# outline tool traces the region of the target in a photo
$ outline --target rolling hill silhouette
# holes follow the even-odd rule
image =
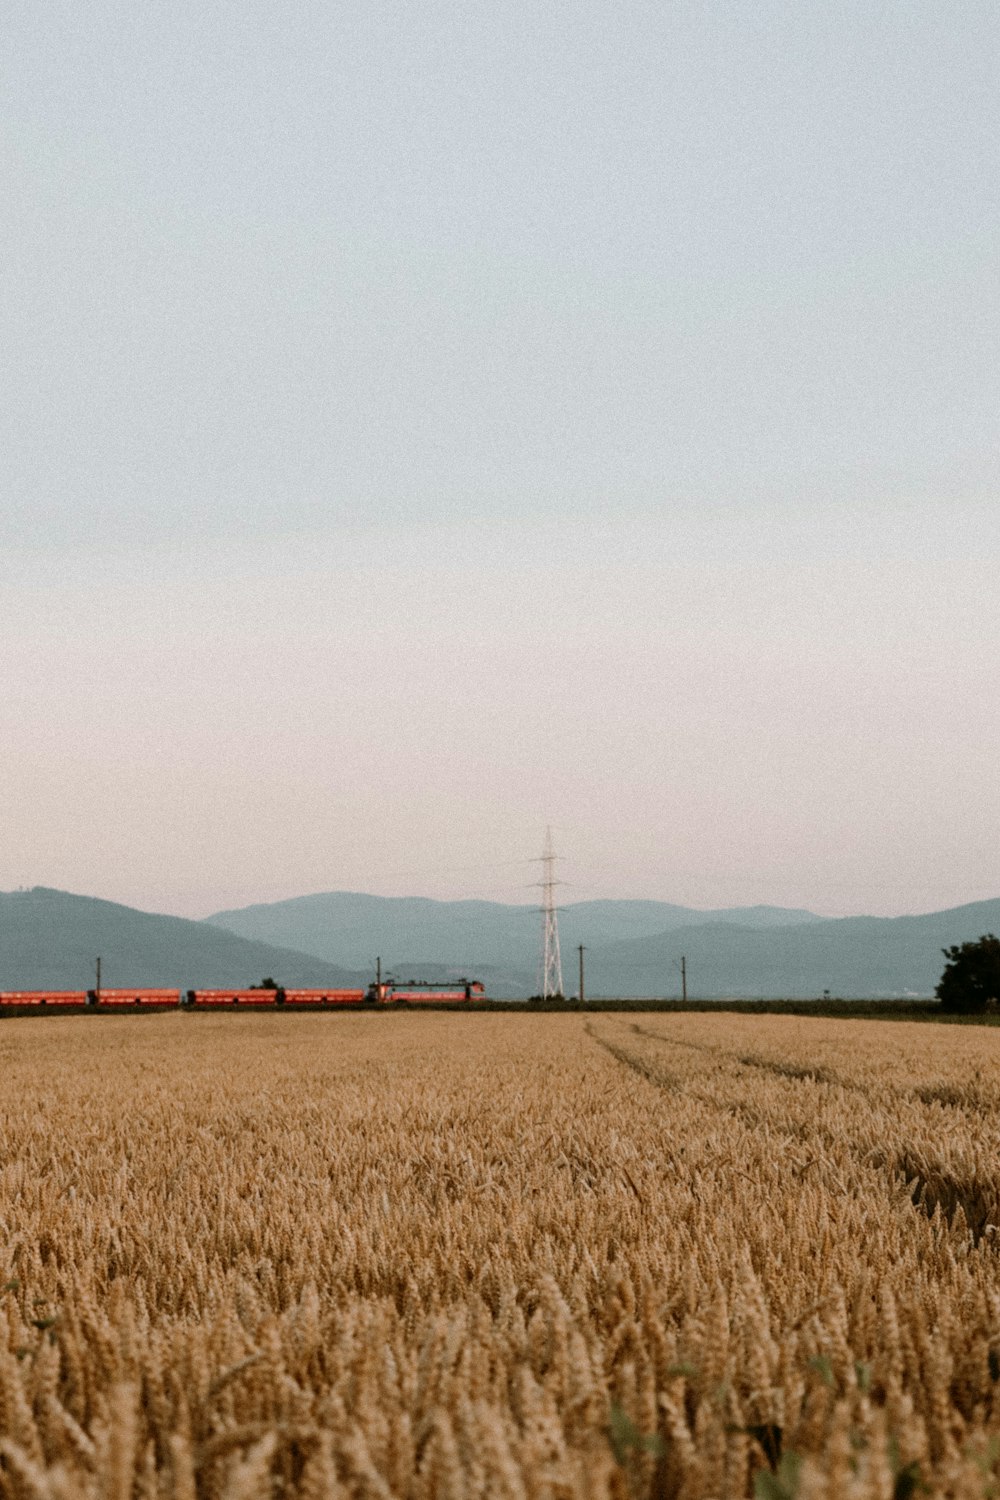
[[[1000,899],[917,916],[822,919],[809,912],[768,907],[705,912],[653,901],[603,901],[568,904],[559,917],[567,990],[575,989],[577,943],[587,946],[587,994],[597,996],[658,997],[680,994],[679,956],[688,960],[689,995],[715,999],[724,996],[817,998],[827,991],[846,998],[931,994],[943,967],[942,948],[1000,928]],[[532,992],[540,938],[537,908],[479,901],[441,902],[420,898],[384,898],[354,893],[327,893],[216,914],[207,922],[261,940],[282,943],[357,968],[377,953],[403,973],[428,968],[489,976],[490,993],[518,997]]]
[[[95,957],[101,954],[103,983],[108,987],[139,985],[189,987],[244,986],[270,975],[285,985],[355,985],[368,982],[368,975],[357,975],[317,957],[258,942],[195,921],[143,912],[123,905],[37,886],[26,892],[0,893],[0,989],[37,988],[85,989],[93,984]]]

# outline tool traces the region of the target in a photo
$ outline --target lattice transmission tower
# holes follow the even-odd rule
[[[542,879],[540,883],[543,894],[541,910],[542,916],[542,946],[539,982],[539,993],[543,1000],[563,995],[563,986],[555,893],[555,886],[560,883],[554,874],[556,857],[553,846],[551,828],[547,828],[542,858]]]

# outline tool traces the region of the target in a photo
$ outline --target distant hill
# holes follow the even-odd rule
[[[663,996],[680,994],[677,959],[682,952],[687,960],[689,996],[715,999],[723,996],[817,998],[828,988],[833,996],[846,998],[932,994],[944,966],[941,948],[1000,930],[1000,899],[928,914],[888,919],[862,917],[831,920],[819,924],[753,931],[731,925],[705,925],[595,948],[588,957],[588,990],[591,995]]]
[[[446,902],[422,898],[385,898],[360,893],[332,892],[217,913],[205,921],[253,940],[281,944],[353,968],[369,968],[378,954],[388,967],[403,970],[428,965],[467,971],[496,970],[516,971],[526,994],[534,984],[539,936],[539,918],[537,905],[516,906],[476,900]],[[559,914],[561,941],[567,952],[581,942],[589,946],[656,936],[675,928],[725,921],[752,928],[818,923],[823,920],[806,911],[761,907],[705,912],[657,901],[604,900],[568,904]]]
[[[822,919],[807,911],[769,907],[703,911],[652,901],[591,901],[566,905],[559,917],[566,989],[576,990],[576,944],[586,945],[587,992],[592,996],[669,997],[680,993],[679,957],[687,957],[691,997],[747,996],[817,998],[827,989],[836,997],[931,995],[943,967],[941,948],[1000,929],[1000,901],[983,902],[934,913],[890,919],[872,918]],[[354,893],[327,893],[217,914],[206,921],[248,937],[280,943],[356,968],[368,965],[377,954],[402,977],[466,974],[486,979],[490,994],[520,997],[534,989],[539,939],[538,909],[479,901],[440,902],[419,898],[384,898]]]
[[[94,983],[94,959],[101,954],[103,983],[109,988],[134,985],[192,987],[245,986],[270,975],[285,985],[352,987],[369,982],[370,974],[358,974],[313,956],[246,939],[202,923],[170,916],[150,914],[118,904],[41,887],[24,892],[0,893],[0,989],[39,988],[86,989]]]

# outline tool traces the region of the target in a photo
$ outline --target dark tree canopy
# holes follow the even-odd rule
[[[1000,1002],[1000,940],[994,934],[987,934],[974,941],[969,941],[941,950],[948,961],[935,992],[945,1010],[970,1013],[984,1011],[991,1002]]]

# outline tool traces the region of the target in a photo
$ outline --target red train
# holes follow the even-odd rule
[[[485,986],[479,981],[416,983],[401,984],[391,981],[368,985],[368,989],[304,989],[286,988],[214,989],[188,990],[145,988],[62,991],[0,991],[0,1009],[119,1010],[209,1009],[242,1006],[266,1009],[331,1008],[371,1006],[434,1004],[464,1004],[485,999]]]

